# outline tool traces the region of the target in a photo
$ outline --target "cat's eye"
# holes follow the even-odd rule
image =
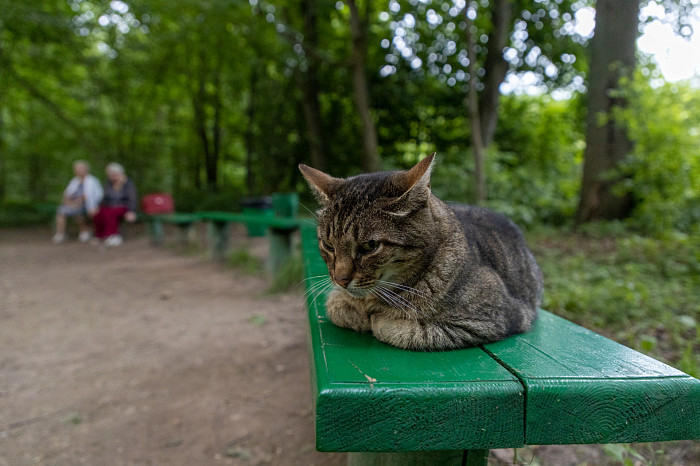
[[[334,247],[330,244],[327,242],[323,240],[321,240],[322,247],[328,251],[330,252],[334,252]]]
[[[375,251],[379,248],[380,244],[380,242],[375,240],[370,240],[370,241],[362,243],[360,243],[358,248],[361,253],[366,254],[371,253]]]

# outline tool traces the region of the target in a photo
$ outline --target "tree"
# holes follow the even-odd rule
[[[363,149],[362,166],[364,171],[372,172],[380,170],[380,162],[378,152],[376,130],[369,98],[369,89],[367,81],[367,71],[366,67],[367,57],[369,22],[372,11],[371,6],[371,0],[365,0],[365,10],[361,14],[355,0],[347,0],[350,12],[349,18],[352,42],[352,46],[350,58],[350,66],[352,70],[352,77],[355,103],[362,123],[362,133]]]
[[[578,78],[585,67],[583,56],[585,38],[579,36],[573,29],[567,27],[580,3],[573,0],[492,0],[475,2],[472,7],[466,1],[460,2],[441,0],[426,2],[415,0],[391,0],[388,8],[393,16],[392,27],[395,34],[390,46],[395,57],[389,64],[395,65],[400,59],[405,59],[416,72],[433,76],[467,94],[470,81],[468,47],[463,32],[468,25],[464,17],[466,8],[475,9],[474,32],[477,65],[481,138],[486,148],[492,143],[496,130],[501,86],[509,73],[534,73],[540,85],[545,88],[566,87]]]
[[[635,56],[639,17],[639,0],[598,0],[596,6],[596,21],[595,32],[590,44],[590,65],[588,91],[588,109],[586,125],[586,144],[580,202],[576,220],[578,224],[595,220],[625,218],[632,210],[632,201],[630,195],[617,193],[614,186],[621,180],[614,171],[631,149],[632,144],[623,125],[614,119],[613,110],[617,107],[625,107],[625,100],[617,89],[621,77],[630,76],[635,66]]]

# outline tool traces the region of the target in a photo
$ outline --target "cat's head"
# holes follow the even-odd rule
[[[425,261],[426,249],[430,249],[430,211],[428,207],[431,194],[430,177],[435,154],[431,154],[407,171],[386,172],[365,174],[345,179],[336,178],[305,165],[298,166],[315,194],[321,206],[317,214],[320,253],[327,264],[332,281],[356,298],[367,296],[372,290],[388,286],[387,282],[402,284],[408,275],[415,274]]]

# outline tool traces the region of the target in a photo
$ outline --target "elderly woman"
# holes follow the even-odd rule
[[[79,228],[79,241],[84,242],[90,240],[90,232],[85,216],[92,218],[96,215],[103,196],[103,190],[98,179],[89,173],[89,166],[87,162],[80,160],[73,162],[74,176],[64,191],[61,205],[57,209],[55,225],[56,231],[52,239],[54,243],[60,243],[65,240],[67,217],[74,217]]]
[[[95,236],[99,239],[104,241],[104,246],[119,246],[122,242],[122,238],[119,234],[119,226],[122,219],[131,222],[136,221],[137,195],[136,188],[132,180],[127,177],[123,167],[117,163],[110,163],[106,168],[107,180],[104,190],[104,196],[100,209],[94,218]]]

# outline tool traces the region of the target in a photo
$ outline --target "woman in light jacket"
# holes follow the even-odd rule
[[[89,166],[87,162],[79,160],[73,163],[74,176],[64,191],[61,205],[57,208],[56,221],[56,232],[53,238],[53,243],[60,243],[64,241],[66,236],[66,225],[68,217],[74,217],[79,228],[79,241],[84,242],[90,239],[90,230],[85,217],[93,218],[97,213],[103,197],[103,189],[98,179],[89,173]]]

